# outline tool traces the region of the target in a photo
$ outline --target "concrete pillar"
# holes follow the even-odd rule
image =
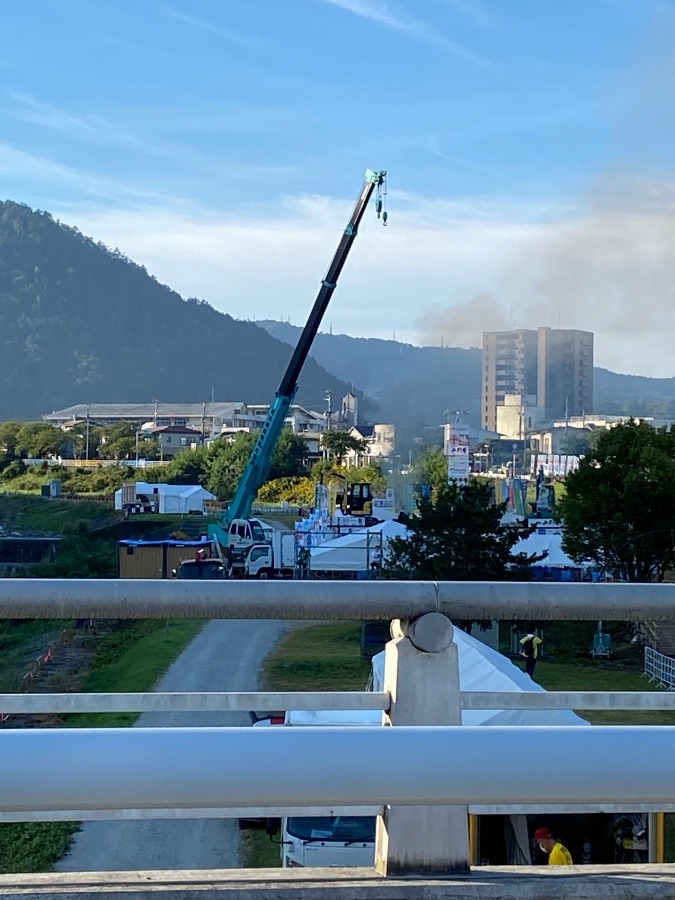
[[[435,725],[461,726],[458,655],[456,644],[452,643],[453,627],[447,616],[433,612],[409,621],[393,620],[391,629],[392,639],[385,648],[384,690],[391,693],[390,722],[392,726]],[[450,806],[386,807],[384,816],[377,819],[375,866],[379,874],[395,876],[407,875],[434,876],[454,874],[469,871],[468,811],[466,807]],[[424,759],[419,759],[418,764],[424,767]],[[448,766],[453,766],[449,757]]]

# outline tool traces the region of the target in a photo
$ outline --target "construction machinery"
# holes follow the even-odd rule
[[[258,491],[264,482],[274,450],[297,389],[299,377],[332,295],[337,285],[338,279],[358,232],[358,228],[372,194],[376,193],[376,211],[383,224],[387,224],[386,197],[386,172],[367,169],[365,179],[352,213],[320,288],[312,309],[270,408],[233,499],[224,513],[220,523],[209,527],[209,534],[217,538],[221,546],[229,548],[229,556],[239,556],[253,543],[260,539],[260,524],[249,518]]]

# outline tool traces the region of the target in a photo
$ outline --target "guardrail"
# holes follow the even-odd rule
[[[211,815],[240,815],[242,810],[318,810],[325,806],[376,810],[380,814],[375,865],[382,874],[466,872],[469,860],[468,805],[484,804],[492,810],[519,800],[521,810],[618,805],[637,811],[675,810],[675,727],[545,728],[458,728],[462,709],[674,709],[675,693],[521,692],[517,693],[460,692],[457,654],[448,617],[545,620],[666,620],[675,617],[675,585],[364,582],[229,582],[103,581],[0,579],[0,616],[15,618],[58,617],[309,619],[320,620],[393,619],[393,639],[387,646],[382,692],[204,694],[0,695],[0,709],[25,713],[50,712],[181,710],[381,709],[392,728],[268,729],[87,729],[9,730],[0,733],[0,766],[9,787],[0,798],[0,820]],[[40,760],[40,781],[30,779],[24,765]],[[644,747],[649,746],[650,765],[643,766]]]

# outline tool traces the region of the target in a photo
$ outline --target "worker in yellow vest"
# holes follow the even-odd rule
[[[530,629],[525,636],[519,640],[520,649],[519,653],[525,660],[525,670],[528,675],[533,678],[536,662],[538,658],[540,645],[542,644],[542,639],[535,635],[535,633]]]
[[[540,827],[534,831],[534,839],[537,843],[540,849],[548,855],[548,865],[572,865],[573,863],[571,855],[565,846],[559,841],[555,839],[550,831],[547,827]]]

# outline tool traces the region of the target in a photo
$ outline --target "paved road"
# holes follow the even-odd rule
[[[70,853],[54,867],[56,871],[83,871],[210,868],[239,866],[239,830],[236,820],[202,820],[166,820],[93,822],[85,823],[73,842]],[[219,620],[209,622],[171,667],[156,689],[162,691],[244,691],[257,689],[261,663],[291,624],[274,621]],[[247,713],[146,713],[137,722],[138,726],[203,725],[231,726],[249,724]]]

